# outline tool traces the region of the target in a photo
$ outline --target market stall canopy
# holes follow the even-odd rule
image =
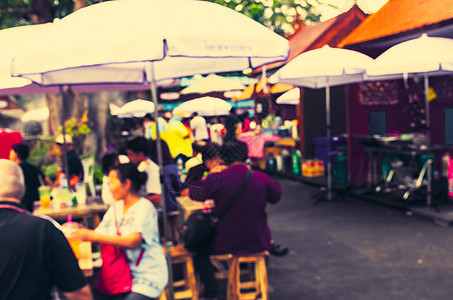
[[[231,109],[231,104],[221,99],[208,96],[206,97],[199,98],[185,102],[173,109],[172,114],[176,116],[186,116],[196,112],[200,115],[205,116],[214,116],[227,115]]]
[[[39,93],[60,93],[59,87],[53,86],[42,86],[31,81],[30,79],[11,76],[11,63],[14,57],[20,55],[25,55],[36,49],[29,46],[40,44],[42,39],[47,35],[54,24],[49,23],[43,24],[21,26],[0,30],[0,65],[0,95],[34,94]],[[74,92],[96,92],[100,91],[141,90],[149,89],[149,84],[129,84],[99,84],[95,85],[91,84],[80,85],[71,87]],[[170,87],[178,84],[178,80],[170,80],[159,83],[161,86]]]
[[[239,96],[232,97],[232,101],[237,101],[251,99],[259,97],[260,95],[269,94],[277,94],[285,92],[290,90],[295,87],[290,84],[283,84],[279,83],[273,84],[269,84],[269,78],[264,79],[260,79],[256,84],[252,84],[246,87]],[[265,84],[267,85],[266,90],[265,89]]]
[[[410,39],[416,38],[425,32],[432,36],[447,37],[453,37],[453,2],[450,0],[421,0],[416,2],[408,0],[393,0],[389,1],[376,12],[371,15],[355,29],[352,33],[342,40],[338,47],[351,49],[360,51],[374,57],[376,57],[392,46]]]
[[[317,89],[329,86],[341,85],[363,81],[363,75],[373,59],[359,52],[345,49],[336,48],[332,48],[327,45],[321,48],[305,52],[295,58],[270,77],[270,82],[275,83],[279,82]]]
[[[246,87],[237,80],[226,77],[223,77],[215,74],[211,74],[207,76],[194,82],[194,83],[180,91],[181,94],[189,94],[193,93],[199,94],[203,94],[211,92],[223,92],[237,90],[242,90]]]
[[[280,104],[284,104],[297,105],[300,103],[300,89],[298,88],[294,88],[286,92],[277,98],[276,103]]]
[[[234,71],[256,67],[271,62],[286,59],[289,49],[287,40],[249,18],[235,11],[213,3],[202,1],[161,1],[131,0],[129,1],[109,1],[86,7],[77,11],[54,23],[51,29],[34,48],[32,52],[17,56],[14,60],[12,70],[13,75],[30,79],[42,85],[65,85],[113,83],[143,83],[199,74]],[[144,28],[150,28],[145,36],[143,32]]]
[[[127,103],[120,107],[121,108],[116,109],[112,106],[109,107],[115,109],[111,110],[112,115],[115,115],[120,118],[143,118],[146,114],[150,114],[154,112],[155,106],[153,102],[146,100],[138,99]]]
[[[395,78],[400,78],[408,74],[422,74],[426,73],[429,75],[444,75],[453,70],[453,39],[434,37],[428,37],[425,33],[419,38],[400,43],[390,48],[378,57],[368,66],[366,71],[367,75],[371,77],[375,76],[396,75]]]

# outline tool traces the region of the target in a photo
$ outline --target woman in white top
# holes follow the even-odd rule
[[[124,299],[128,300],[149,299],[157,299],[165,288],[168,280],[168,273],[166,260],[159,239],[157,217],[157,212],[153,204],[145,198],[139,196],[139,191],[147,179],[146,173],[139,172],[134,164],[128,163],[119,165],[109,172],[110,188],[115,202],[108,210],[99,226],[94,230],[80,229],[75,232],[73,237],[85,241],[100,242],[125,249],[128,257],[133,278],[132,290]],[[115,214],[121,236],[117,235],[115,223]],[[144,249],[142,257],[137,267],[136,263],[143,249]]]

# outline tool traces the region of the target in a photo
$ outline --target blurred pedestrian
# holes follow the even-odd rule
[[[220,149],[225,162],[229,163],[229,167],[223,171],[210,174],[203,180],[197,184],[193,184],[190,188],[190,197],[197,201],[203,201],[211,199],[215,202],[213,214],[218,215],[226,208],[237,193],[243,188],[243,192],[239,194],[236,202],[219,222],[211,245],[207,245],[205,249],[198,251],[194,257],[195,267],[205,288],[204,293],[205,299],[218,299],[218,286],[210,260],[209,255],[230,253],[240,255],[244,255],[263,251],[271,248],[271,236],[269,227],[267,223],[266,207],[267,203],[275,204],[281,199],[281,188],[279,184],[271,179],[264,173],[256,171],[252,173],[249,182],[244,186],[250,167],[243,162],[248,158],[247,144],[239,142],[226,142]]]
[[[64,160],[63,161],[64,149],[63,151],[64,139],[66,143],[66,153],[68,168],[67,172],[65,172],[69,177],[67,179],[69,184],[69,188],[74,188],[75,184],[79,182],[83,182],[84,176],[84,171],[83,166],[79,157],[75,151],[73,147],[73,140],[71,136],[67,134],[63,137],[61,133],[55,140],[57,146],[58,146],[61,157],[61,161],[62,165]],[[57,175],[57,179],[55,185],[58,185],[62,175],[63,175],[64,165],[62,169]]]
[[[205,118],[201,116],[196,112],[192,113],[192,118],[190,122],[190,126],[195,141],[199,141],[204,140],[206,141],[209,140],[209,136],[208,132],[207,125]]]
[[[20,167],[12,161],[1,159],[0,164],[0,183],[0,220],[0,300],[18,299],[22,300],[43,299],[50,299],[54,285],[63,292],[67,299],[74,299],[79,300],[92,299],[91,291],[83,274],[79,267],[78,262],[64,234],[50,221],[30,214],[19,204],[25,192],[24,178]]]
[[[163,291],[168,281],[168,269],[162,246],[161,247],[158,231],[158,216],[157,211],[153,205],[139,194],[142,187],[147,181],[147,173],[138,171],[134,164],[129,163],[117,165],[109,174],[110,188],[115,202],[108,210],[99,226],[94,230],[82,228],[75,231],[70,238],[101,243],[124,249],[126,253],[133,278],[131,293],[123,295],[125,300],[150,299],[157,299]]]
[[[33,212],[34,205],[34,201],[38,201],[40,198],[38,187],[42,185],[52,185],[52,181],[36,166],[27,162],[30,152],[28,145],[21,143],[23,144],[17,144],[13,146],[10,152],[10,160],[14,162],[20,166],[24,175],[25,183],[25,188],[26,186],[24,197],[21,199],[21,203],[28,211]]]
[[[127,143],[126,150],[127,156],[131,162],[141,171],[145,171],[148,176],[147,182],[143,187],[140,195],[149,200],[154,204],[157,205],[161,203],[161,198],[162,190],[160,180],[160,175],[159,166],[153,161],[148,157],[149,153],[149,145],[148,141],[143,137],[135,137]]]

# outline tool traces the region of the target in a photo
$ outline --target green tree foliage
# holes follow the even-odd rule
[[[240,12],[274,31],[282,36],[291,34],[294,32],[294,28],[293,24],[298,21],[303,20],[307,24],[311,24],[319,21],[322,15],[317,11],[316,6],[322,5],[319,0],[206,0],[223,5]]]
[[[0,0],[0,29],[25,25],[40,23],[52,22],[56,18],[61,18],[72,12],[74,8],[74,0]],[[103,1],[101,0],[86,0],[86,4],[89,5]]]
[[[292,25],[295,21],[303,20],[307,24],[311,24],[320,20],[321,14],[317,11],[316,6],[320,5],[320,0],[206,0],[223,5],[242,13],[276,32],[281,35],[287,35],[293,33],[294,29]],[[74,8],[74,0],[0,0],[0,29],[36,23],[52,22],[54,18],[61,18],[72,12]],[[101,0],[86,0],[86,6],[103,1]]]

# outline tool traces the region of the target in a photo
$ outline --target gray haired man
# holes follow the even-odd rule
[[[49,221],[32,215],[19,203],[25,191],[23,174],[21,168],[10,160],[0,159],[0,221],[0,300],[13,299],[49,299],[53,287],[57,286],[65,295],[69,299],[92,299],[91,291],[81,270],[68,242],[62,232]]]

